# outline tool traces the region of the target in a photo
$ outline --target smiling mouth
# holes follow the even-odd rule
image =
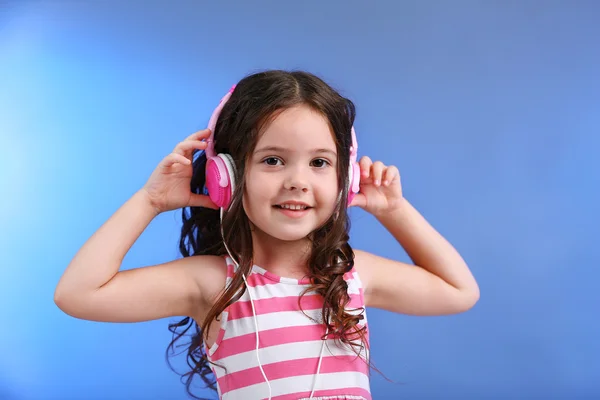
[[[286,204],[282,205],[275,205],[274,207],[279,209],[295,211],[303,211],[312,208],[312,207],[304,205],[291,205]]]

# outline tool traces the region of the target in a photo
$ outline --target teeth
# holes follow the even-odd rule
[[[297,205],[283,204],[279,206],[282,207],[280,208],[295,210],[303,210],[307,208],[306,206],[302,205]]]

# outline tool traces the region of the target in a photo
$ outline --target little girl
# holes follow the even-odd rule
[[[170,329],[195,324],[197,332],[187,351],[193,368],[187,375],[187,388],[196,374],[223,399],[371,399],[369,380],[369,333],[365,310],[368,306],[411,315],[434,315],[458,313],[470,309],[479,299],[478,285],[459,253],[403,198],[398,169],[366,157],[357,160],[357,142],[353,127],[355,115],[354,104],[311,73],[275,70],[246,76],[224,97],[210,119],[208,128],[186,138],[160,163],[144,186],[98,229],[73,258],[56,288],[55,302],[67,315],[93,321],[134,322],[178,316],[188,316]],[[123,258],[154,217],[163,212],[183,208],[183,223],[180,248],[184,258],[158,265],[120,271]],[[349,247],[349,220],[346,208],[357,205],[373,215],[397,240],[416,265],[409,265]]]

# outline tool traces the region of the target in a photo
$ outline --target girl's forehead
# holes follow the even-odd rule
[[[276,115],[258,136],[257,147],[264,146],[294,147],[298,146],[323,147],[329,147],[333,150],[336,149],[334,136],[328,121],[322,114],[306,106],[297,106],[282,111]]]

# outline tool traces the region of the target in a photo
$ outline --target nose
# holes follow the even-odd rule
[[[306,173],[300,167],[296,167],[298,168],[289,169],[284,182],[284,187],[286,190],[308,192],[309,190],[309,185],[308,181],[306,177]]]

